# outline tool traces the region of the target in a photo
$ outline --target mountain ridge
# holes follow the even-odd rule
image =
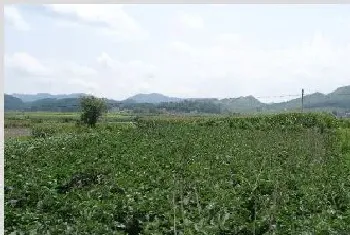
[[[80,98],[78,97],[83,96],[88,95],[84,93],[80,93],[62,94],[58,94],[54,95],[49,93],[44,93],[30,94],[15,93],[11,94],[8,94],[14,97],[19,98],[24,102],[32,102],[37,100],[51,98],[55,99],[74,98]]]
[[[160,93],[156,93],[139,93],[129,97],[123,100],[119,100],[119,102],[124,102],[147,103],[151,103],[174,102],[186,100],[216,100],[223,101],[234,100],[238,101],[240,99],[251,99],[255,102],[265,103],[259,100],[252,95],[236,97],[218,99],[220,98],[183,98],[168,96]],[[58,94],[43,93],[31,94],[15,93],[10,94],[6,94],[20,99],[24,102],[31,102],[37,100],[49,98],[56,99],[74,98],[78,98],[81,96],[85,96],[90,94],[82,93]],[[323,93],[317,92],[303,96],[306,97],[319,95],[317,96],[323,96],[325,97],[331,95],[350,95],[350,85],[339,87],[333,91],[329,93]],[[287,101],[281,102],[275,102],[270,104],[282,103],[300,99],[301,98],[296,98]],[[114,100],[113,98],[109,100]]]
[[[134,95],[126,99],[125,101],[130,100],[131,100],[137,103],[154,103],[171,102],[175,102],[183,100],[182,98],[172,97],[167,96],[159,93],[150,93],[146,94],[144,93],[141,93]]]
[[[257,111],[261,112],[262,110],[269,111],[277,111],[297,110],[301,109],[301,97],[282,102],[272,103],[263,103],[252,95],[233,98],[226,98],[222,99],[214,98],[185,98],[171,97],[158,93],[151,93],[147,94],[141,93],[120,101],[111,99],[107,99],[109,105],[114,106],[120,106],[132,108],[141,107],[149,109],[152,105],[153,108],[160,107],[171,107],[172,110],[179,110],[171,103],[180,103],[184,110],[193,110],[206,104],[211,107],[218,106],[212,110],[222,110],[219,112],[246,112]],[[73,108],[79,105],[78,97],[87,94],[79,93],[60,95],[52,95],[48,93],[39,93],[36,98],[41,97],[45,98],[35,100],[31,94],[33,101],[18,100],[18,96],[23,96],[27,98],[26,94],[17,94],[17,97],[5,94],[5,110],[21,109],[33,107],[31,110],[50,110],[50,106],[55,106],[59,111],[61,107],[71,107],[67,110],[77,110]],[[318,92],[304,96],[304,108],[312,110],[350,110],[350,86],[339,87],[332,92],[325,94]],[[192,108],[185,108],[186,104]],[[200,110],[206,110],[204,107]]]

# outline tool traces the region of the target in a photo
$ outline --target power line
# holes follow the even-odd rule
[[[254,96],[252,97],[259,98],[278,98],[293,97],[301,97],[301,94],[290,94],[292,95],[287,95],[271,96]],[[348,96],[346,95],[350,96],[350,94],[346,94],[345,93],[341,94],[332,94],[332,96]],[[304,96],[309,96],[314,94],[316,93],[311,93],[305,94],[304,92]],[[325,97],[330,97],[327,95],[325,95]]]
[[[299,97],[302,95],[298,94],[299,95],[294,94],[296,95],[286,95],[272,96],[254,96],[252,97],[259,98],[277,98],[292,97]]]

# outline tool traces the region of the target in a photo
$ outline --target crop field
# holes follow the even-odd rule
[[[65,133],[82,132],[83,127],[77,127],[76,123],[80,119],[79,113],[65,113],[43,112],[7,112],[4,116],[5,120],[4,127],[5,128],[4,135],[5,139],[17,137],[21,137],[25,138],[31,136],[35,137],[44,136],[48,136],[54,134]],[[115,124],[118,123],[118,126],[124,126],[131,122],[136,118],[133,116],[121,113],[108,113],[104,114],[100,121],[99,126],[105,128],[109,128],[116,126]]]
[[[30,138],[8,138],[5,142],[5,234],[216,234],[245,234],[249,235],[280,234],[350,234],[350,122],[319,114],[283,114],[256,117],[211,117],[141,118],[129,123],[102,123],[94,129],[78,127],[73,123],[64,123],[53,117],[54,122],[35,123]],[[13,117],[6,120],[4,121],[16,122]]]
[[[65,113],[43,112],[9,112],[4,114],[5,120],[5,128],[26,128],[30,127],[34,124],[43,123],[75,123],[80,118],[79,113]],[[101,121],[104,122],[123,122],[132,120],[134,117],[130,115],[121,113],[108,113],[104,114]]]

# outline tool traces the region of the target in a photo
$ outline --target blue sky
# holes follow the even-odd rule
[[[235,97],[244,95],[273,96],[299,94],[302,87],[309,93],[317,91],[328,93],[339,86],[350,85],[350,5],[344,5],[203,5],[178,5],[174,4],[160,5],[147,4],[143,5],[5,5],[5,93],[29,93],[48,92],[56,94],[79,92],[84,92],[116,99],[122,99],[135,94],[157,92],[172,96],[187,97]]]

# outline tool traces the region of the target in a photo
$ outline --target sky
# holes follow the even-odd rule
[[[306,94],[316,92],[328,93],[340,86],[350,85],[350,5],[298,5],[178,4],[122,4],[32,5],[7,4],[4,9],[5,55],[5,93],[49,93],[54,94],[85,93],[120,100],[139,93],[159,93],[175,97],[197,97],[224,98],[253,95],[264,100],[289,99],[288,96],[300,94],[303,87]]]

